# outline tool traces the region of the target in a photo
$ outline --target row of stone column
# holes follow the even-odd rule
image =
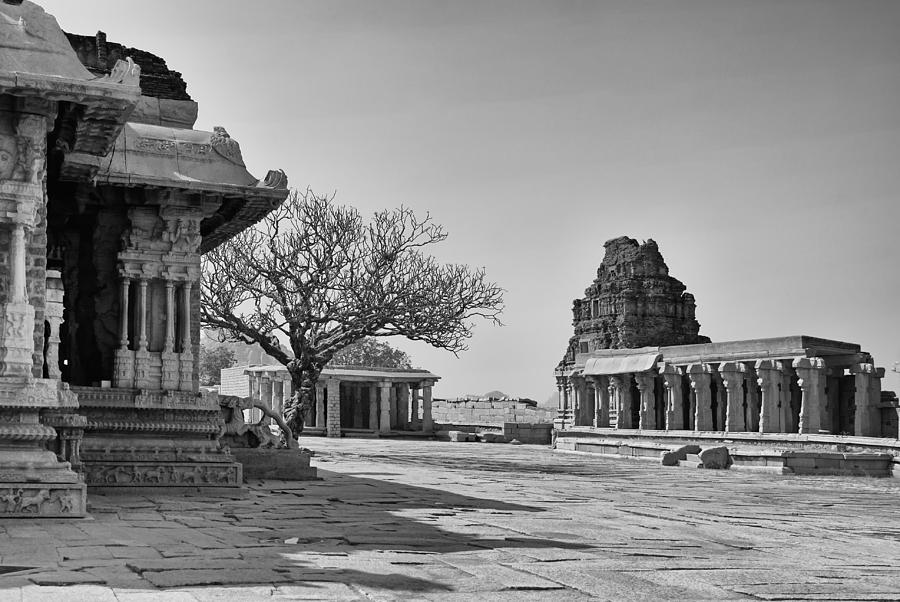
[[[161,355],[161,375],[158,383],[150,377],[151,352],[148,347],[148,334],[147,323],[150,310],[148,299],[149,280],[142,278],[135,281],[125,276],[121,281],[120,302],[120,339],[115,360],[114,386],[125,388],[154,388],[189,391],[194,389],[193,369],[194,363],[191,341],[191,295],[193,284],[189,281],[177,282],[169,279],[165,279],[166,297],[166,314],[164,346]],[[136,317],[133,350],[129,336],[129,319],[132,314]],[[138,288],[136,308],[130,308],[131,287],[134,281]],[[176,289],[182,298],[181,309],[177,317]],[[175,353],[176,334],[181,344],[181,352]],[[175,333],[176,325],[180,321],[180,332]]]
[[[292,382],[289,376],[276,373],[258,373],[250,376],[249,385],[250,397],[264,403],[276,413],[283,413],[288,404],[293,392]],[[261,410],[255,408],[251,410],[247,410],[248,414],[247,419],[251,422],[257,422],[262,419],[263,415]],[[271,423],[271,418],[266,420]]]
[[[835,418],[840,407],[850,407],[849,393],[841,398],[840,379],[852,380],[852,395],[854,434],[860,436],[880,436],[880,423],[877,415],[880,396],[880,379],[885,372],[867,363],[849,366],[850,377],[843,375],[846,367],[828,368],[822,358],[796,358],[793,362],[766,359],[750,362],[699,363],[682,366],[664,364],[655,370],[606,376],[572,376],[558,378],[560,401],[557,422],[563,428],[587,423],[599,427],[708,431],[777,433],[782,432],[813,433],[838,431]],[[664,412],[657,411],[658,384],[662,389]],[[794,391],[799,391],[799,404],[795,404]],[[592,416],[584,415],[587,408],[592,410]],[[639,416],[636,425],[633,419],[635,413]],[[634,396],[632,383],[639,393]],[[633,403],[640,404],[634,413]]]
[[[379,432],[388,432],[392,430],[392,424],[403,430],[421,430],[427,433],[433,429],[432,411],[432,386],[429,382],[420,385],[385,381],[367,383],[376,394],[370,395],[367,409],[369,429]],[[327,379],[316,384],[316,394],[315,427],[324,429],[327,436],[338,438],[341,434],[341,406],[340,401],[341,379]],[[355,395],[355,406],[362,403],[360,395]],[[345,381],[345,385],[355,386],[359,381]],[[421,388],[421,420],[419,416],[420,397]],[[366,411],[366,408],[358,407],[354,411]]]

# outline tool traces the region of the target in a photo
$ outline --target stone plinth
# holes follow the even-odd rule
[[[62,461],[44,446],[55,447],[57,432],[53,427],[41,422],[41,411],[58,411],[76,407],[78,402],[54,380],[26,377],[0,377],[0,517],[83,517],[86,512],[86,493],[84,483],[68,461]]]
[[[157,487],[220,487],[240,488],[242,480],[241,467],[217,440],[225,424],[219,415],[219,405],[215,399],[188,392],[173,391],[167,392],[130,389],[76,387],[83,415],[87,418],[81,456],[85,469],[85,480],[89,486],[118,487],[150,486]]]

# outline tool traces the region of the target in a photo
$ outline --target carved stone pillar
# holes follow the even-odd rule
[[[166,295],[166,330],[164,348],[164,352],[174,353],[175,330],[175,283],[170,279],[165,279]]]
[[[368,395],[369,405],[369,428],[378,433],[379,429],[379,406],[378,389],[367,382],[366,387]]]
[[[28,301],[26,291],[26,267],[25,224],[14,221],[10,234],[9,263],[10,272],[7,297],[7,302],[2,304],[0,328],[0,376],[27,376],[31,374],[33,361],[34,341],[33,335],[35,311]]]
[[[409,386],[405,383],[398,383],[396,386],[398,393],[398,407],[399,421],[398,426],[400,430],[411,430],[411,422],[409,409]]]
[[[611,425],[616,429],[623,428],[621,414],[621,402],[620,389],[622,385],[622,379],[618,376],[614,375],[608,377],[608,384],[607,389],[610,400],[610,406],[615,412],[615,418],[614,425],[611,421]]]
[[[679,368],[671,364],[664,364],[659,370],[664,382],[666,390],[666,430],[681,430],[685,428],[684,419],[683,397],[682,386],[682,375]]]
[[[716,430],[725,431],[727,423],[727,390],[723,382],[723,378],[721,373],[716,367],[711,365],[711,370],[712,382],[715,383],[715,404],[714,417]]]
[[[725,432],[742,432],[746,430],[744,407],[744,395],[743,386],[746,367],[742,362],[723,362],[718,369],[722,379],[722,384],[726,392],[726,405]]]
[[[628,373],[610,376],[610,383],[617,407],[617,413],[616,428],[621,429],[626,429],[635,428],[632,419],[632,408],[631,381],[632,375]]]
[[[174,352],[175,334],[175,283],[168,277],[165,281],[166,293],[166,326],[164,348],[161,354],[162,369],[161,382],[161,388],[168,390],[181,390],[180,383],[181,376],[178,355]]]
[[[60,342],[59,331],[64,313],[63,299],[64,295],[63,285],[60,272],[55,270],[46,270],[46,292],[45,319],[49,326],[49,332],[45,341],[44,366],[45,377],[58,380],[61,375],[59,364],[59,346]]]
[[[779,408],[781,428],[781,432],[787,433],[796,432],[793,417],[793,395],[792,390],[793,370],[790,364],[783,362],[782,379],[780,389],[780,399]]]
[[[759,432],[760,410],[760,392],[755,371],[754,364],[746,363],[746,368],[744,385],[746,389],[746,402],[747,406],[746,411],[746,418],[747,422],[745,427],[748,432]]]
[[[427,432],[433,431],[434,427],[432,417],[432,386],[431,382],[428,382],[422,386],[422,404],[423,408],[422,431]]]
[[[587,405],[586,394],[586,383],[584,377],[572,375],[569,380],[572,391],[571,398],[572,404],[570,420],[573,426],[584,426],[586,422],[585,417],[585,406]]]
[[[880,379],[884,374],[883,369],[876,369],[872,363],[861,363],[851,366],[851,372],[854,376],[855,392],[854,399],[855,403],[854,434],[858,436],[880,436],[880,422],[877,415],[880,398]]]
[[[610,397],[608,383],[608,378],[600,376],[594,376],[595,399],[595,416],[594,425],[599,428],[609,428],[610,424]]]
[[[324,383],[317,382],[315,386],[316,406],[315,423],[315,427],[319,429],[325,429],[326,425],[325,419],[326,417],[325,409],[326,405],[325,392],[325,387]]]
[[[326,427],[326,433],[328,437],[341,437],[340,386],[340,381],[337,379],[328,379],[325,384],[327,389],[327,404]]]
[[[563,376],[557,376],[558,401],[557,414],[556,418],[554,421],[554,427],[559,430],[565,429],[566,401],[566,378]]]
[[[760,360],[754,363],[758,377],[757,381],[761,389],[761,400],[759,426],[759,433],[775,433],[782,432],[780,409],[780,387],[782,380],[783,367],[781,362],[772,360]]]
[[[191,295],[192,283],[188,281],[183,284],[182,288],[183,302],[181,344],[182,351],[180,359],[180,390],[189,391],[194,389],[193,377],[194,359],[193,348],[191,340]]]
[[[128,334],[129,318],[130,278],[124,276],[121,281],[120,304],[120,342],[114,358],[114,386],[120,388],[133,388],[135,379],[134,352],[129,349],[129,338]]]
[[[419,390],[417,387],[408,385],[410,392],[411,418],[411,426],[412,430],[420,430],[421,426],[421,421],[419,417]]]
[[[692,394],[694,397],[695,417],[694,422],[696,431],[709,431],[714,428],[711,403],[711,390],[712,372],[711,367],[707,364],[691,364],[685,369],[691,383]]]
[[[644,430],[653,430],[657,428],[656,422],[655,399],[655,378],[654,374],[645,372],[646,373],[637,373],[634,375],[640,395],[640,405],[639,424],[638,428]]]
[[[386,433],[390,431],[391,418],[390,395],[390,384],[386,382],[379,382],[378,387],[381,415],[379,425],[379,432]]]
[[[824,360],[815,358],[798,358],[794,360],[792,365],[798,375],[798,383],[802,395],[798,429],[798,433],[818,433],[821,427],[822,417],[827,401],[825,395],[826,378],[827,378]]]
[[[823,415],[823,424],[820,426],[829,433],[834,434],[840,434],[840,416],[839,412],[840,406],[840,380],[843,375],[844,369],[841,367],[828,368],[826,379],[826,389],[827,411]]]
[[[139,286],[137,317],[138,326],[137,335],[137,349],[135,353],[135,387],[139,389],[146,389],[150,387],[149,373],[150,357],[148,349],[147,328],[146,329],[148,308],[147,299],[147,291],[148,283],[146,279],[140,279]]]

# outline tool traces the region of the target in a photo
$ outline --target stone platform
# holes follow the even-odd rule
[[[699,450],[723,446],[728,448],[731,468],[765,471],[781,474],[817,474],[882,477],[900,476],[900,440],[805,434],[775,434],[673,431],[655,431],[627,429],[601,429],[582,427],[558,432],[555,445],[559,451],[580,452],[601,455],[661,461],[664,455],[686,447],[695,447]],[[696,454],[684,454],[678,465],[697,466],[699,462]]]

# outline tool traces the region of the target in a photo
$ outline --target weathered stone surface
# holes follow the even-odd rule
[[[573,363],[575,354],[601,349],[636,348],[646,346],[659,346],[708,343],[709,339],[698,334],[700,326],[695,317],[695,301],[682,282],[671,276],[655,241],[648,239],[643,245],[628,237],[621,237],[605,242],[606,253],[593,283],[585,292],[585,297],[573,301],[573,323],[575,331],[561,364],[565,366]]]
[[[699,454],[700,460],[704,468],[713,469],[727,469],[731,463],[728,448],[723,446],[709,448],[703,449]]]
[[[278,449],[244,448],[231,450],[237,462],[242,463],[244,480],[253,479],[272,479],[292,481],[314,480],[318,479],[316,467],[310,467],[310,457],[309,453],[293,449]]]
[[[65,34],[83,65],[91,72],[99,76],[105,76],[112,70],[118,61],[131,57],[140,67],[140,86],[144,95],[167,99],[190,101],[191,99],[186,90],[187,86],[180,73],[170,70],[164,59],[149,52],[134,48],[129,48],[117,43],[108,42],[105,32],[99,31],[93,36],[78,35],[69,33]]]
[[[475,441],[475,434],[462,431],[448,431],[448,435],[451,442],[460,442]]]
[[[662,465],[667,466],[677,466],[682,461],[686,461],[689,454],[700,454],[701,448],[697,445],[685,445],[674,450],[661,452],[660,456]]]
[[[665,451],[660,453],[661,464],[665,466],[677,466],[680,459],[676,453],[672,451]]]

